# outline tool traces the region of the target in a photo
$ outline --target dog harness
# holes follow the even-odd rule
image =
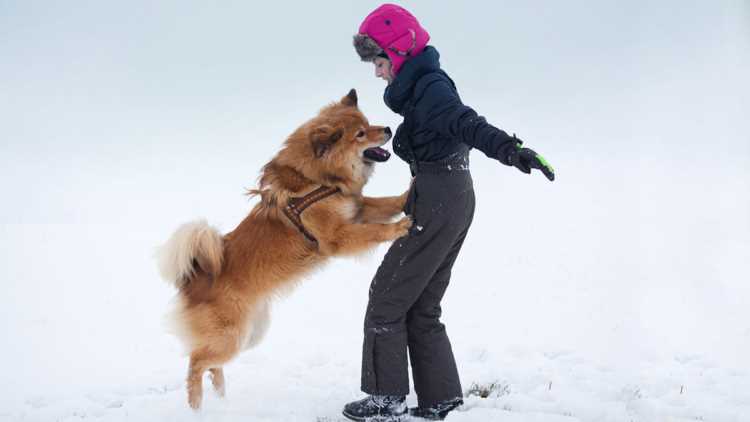
[[[321,187],[311,192],[303,197],[295,197],[289,199],[287,205],[283,208],[283,212],[292,223],[308,240],[317,245],[317,239],[305,228],[300,216],[304,210],[315,203],[330,196],[339,192],[340,188],[321,186]]]

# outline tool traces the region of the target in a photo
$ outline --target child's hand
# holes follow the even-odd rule
[[[552,167],[543,157],[532,150],[528,148],[524,148],[518,147],[508,155],[508,164],[514,166],[523,172],[528,174],[531,173],[531,169],[539,169],[550,181],[554,181],[555,177],[554,169]]]

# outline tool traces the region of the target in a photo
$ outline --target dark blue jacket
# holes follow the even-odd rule
[[[490,157],[505,163],[508,153],[519,141],[505,132],[489,124],[484,117],[480,116],[472,109],[462,103],[452,79],[440,67],[438,50],[428,45],[420,54],[406,61],[393,81],[386,89],[384,99],[389,108],[404,117],[404,121],[398,128],[394,137],[394,152],[401,158],[410,163],[414,161],[435,161],[446,157],[462,148],[462,143],[478,149]]]

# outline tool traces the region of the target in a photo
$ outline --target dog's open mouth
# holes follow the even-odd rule
[[[365,150],[363,154],[366,159],[377,162],[384,162],[389,159],[391,154],[386,150],[382,148],[378,147],[372,147],[374,148],[369,148]]]

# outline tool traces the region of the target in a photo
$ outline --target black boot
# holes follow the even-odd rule
[[[440,402],[428,408],[417,407],[409,409],[410,416],[417,417],[429,420],[443,420],[449,412],[464,404],[462,398],[458,398]]]
[[[364,399],[346,404],[342,413],[346,417],[354,421],[381,422],[398,422],[403,420],[403,416],[407,414],[407,409],[404,396],[394,396],[370,395]]]

